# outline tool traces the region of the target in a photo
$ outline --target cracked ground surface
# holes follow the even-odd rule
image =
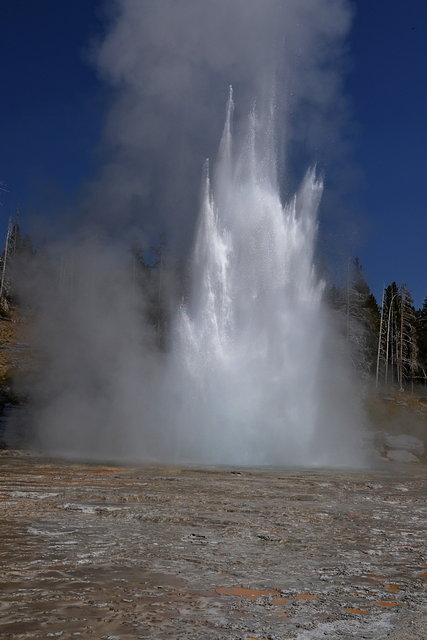
[[[0,638],[27,639],[51,638],[255,640],[378,639],[427,639],[426,466],[387,466],[375,471],[331,471],[199,469],[89,465],[44,460],[16,451],[0,452]]]

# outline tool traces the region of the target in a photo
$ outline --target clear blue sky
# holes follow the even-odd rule
[[[406,283],[420,306],[427,295],[427,6],[426,0],[410,0],[404,3],[391,0],[360,0],[354,4],[357,10],[350,43],[353,68],[347,83],[347,91],[353,104],[354,115],[361,128],[356,139],[355,158],[362,171],[364,183],[360,191],[361,229],[360,257],[368,279],[376,295],[380,298],[383,281],[395,280],[399,283]]]
[[[367,279],[378,298],[383,284],[394,280],[407,284],[419,306],[427,293],[427,0],[410,0],[405,3],[387,0],[354,0],[356,12],[349,44],[352,67],[346,83],[346,91],[353,108],[353,117],[358,126],[354,149],[354,159],[363,176],[352,209],[358,210],[358,252]],[[102,33],[98,2],[94,0],[75,0],[68,2],[53,0],[0,0],[1,36],[0,40],[1,74],[0,127],[1,131],[0,180],[5,181],[8,192],[0,192],[1,233],[8,217],[18,202],[24,213],[49,207],[49,199],[73,201],[81,183],[90,175],[95,163],[95,153],[108,103],[108,91],[87,62],[91,39]]]

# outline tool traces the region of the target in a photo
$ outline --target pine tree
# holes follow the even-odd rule
[[[380,365],[383,380],[386,385],[394,382],[395,374],[396,335],[397,331],[396,310],[399,304],[400,294],[396,282],[393,282],[384,289],[382,312],[381,310],[382,321],[380,325],[380,334],[378,344],[378,361]]]
[[[417,312],[416,327],[416,336],[418,352],[418,375],[422,382],[427,386],[427,298],[426,296],[422,308]]]
[[[400,310],[397,351],[398,379],[400,389],[403,390],[405,383],[410,383],[413,391],[414,381],[418,367],[418,350],[416,330],[417,330],[417,320],[416,311],[413,305],[413,300],[411,294],[404,284],[400,289]]]
[[[346,293],[346,331],[347,339],[352,348],[353,362],[356,368],[365,376],[372,375],[375,369],[377,349],[377,339],[380,318],[378,305],[364,276],[359,258],[357,256],[349,266]]]
[[[4,248],[0,258],[0,308],[7,312],[10,304],[13,300],[15,294],[14,279],[14,273],[17,261],[21,259],[25,256],[33,255],[34,251],[29,236],[23,236],[21,230],[19,219],[19,208],[17,206],[14,217],[10,217],[6,234]]]
[[[377,385],[380,377],[386,385],[397,383],[402,391],[409,383],[413,389],[413,386],[418,370],[417,316],[411,294],[405,285],[397,286],[396,282],[392,282],[384,291],[383,302],[378,343],[377,364]]]

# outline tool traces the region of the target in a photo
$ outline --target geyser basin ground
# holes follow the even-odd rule
[[[53,637],[74,638],[233,640],[338,639],[383,638],[420,640],[426,637],[426,598],[427,558],[425,546],[427,469],[423,464],[410,467],[388,466],[381,472],[264,472],[245,470],[199,470],[179,468],[139,468],[68,464],[45,461],[11,451],[1,451],[0,519],[2,585],[0,638],[29,639]]]

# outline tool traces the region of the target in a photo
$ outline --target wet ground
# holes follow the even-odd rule
[[[208,470],[88,465],[44,461],[18,451],[0,452],[0,573],[1,579],[0,638],[201,639],[256,640],[382,638],[425,640],[427,636],[426,465],[394,466],[386,462],[381,470],[368,472]]]

